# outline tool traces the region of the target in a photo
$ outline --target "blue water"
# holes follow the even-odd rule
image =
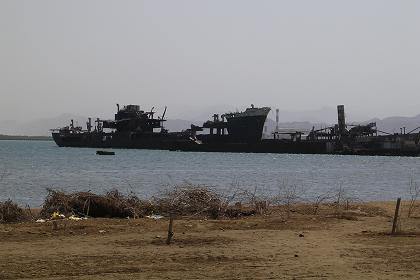
[[[208,153],[192,153],[144,150],[115,150],[116,156],[98,156],[95,149],[83,148],[58,148],[53,141],[0,141],[0,201],[10,198],[22,205],[28,205],[39,208],[45,198],[47,187],[67,191],[90,191],[100,193],[116,188],[124,193],[133,192],[142,197],[151,197],[173,186],[187,183],[207,185],[228,193],[234,188],[239,187],[251,190],[257,187],[257,192],[263,194],[277,194],[282,185],[296,185],[305,197],[323,193],[341,186],[347,193],[362,200],[388,200],[407,196],[410,180],[420,181],[420,158],[404,157],[374,157],[317,155],[260,154]]]

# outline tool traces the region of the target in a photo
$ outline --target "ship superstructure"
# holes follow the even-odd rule
[[[205,144],[218,143],[254,143],[260,141],[262,137],[262,133],[265,121],[271,108],[267,107],[257,108],[252,105],[243,112],[232,112],[219,115],[220,114],[213,114],[213,120],[205,121],[202,126],[196,126],[192,125],[191,130],[194,132],[203,131],[207,130],[207,134],[202,133],[192,135]]]
[[[233,141],[238,142],[236,141],[244,140],[247,142],[256,142],[261,141],[264,124],[266,120],[267,116],[271,109],[268,107],[256,108],[251,104],[251,108],[247,108],[244,112],[229,113],[222,115],[226,118],[227,124],[227,128],[228,132],[231,136]]]
[[[58,146],[75,147],[116,148],[132,148],[155,149],[169,149],[173,142],[177,142],[190,141],[185,133],[170,133],[164,128],[163,123],[165,122],[166,106],[162,116],[155,118],[153,108],[149,111],[145,111],[141,110],[139,105],[127,105],[122,108],[117,103],[117,111],[113,120],[104,120],[97,118],[93,127],[91,117],[86,124],[86,131],[80,127],[75,127],[72,119],[69,126],[52,130],[52,136]]]

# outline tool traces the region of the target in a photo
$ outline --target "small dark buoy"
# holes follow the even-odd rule
[[[109,151],[101,151],[100,150],[96,151],[96,154],[99,155],[115,155],[115,152]]]

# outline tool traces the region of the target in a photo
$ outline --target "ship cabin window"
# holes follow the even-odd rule
[[[212,129],[212,132],[210,128],[203,128],[203,130],[201,131],[197,131],[196,134],[199,135],[211,135],[209,134],[217,135],[217,129],[215,128]],[[220,129],[220,135],[227,135],[229,134],[227,129],[225,128],[223,133],[223,129]]]

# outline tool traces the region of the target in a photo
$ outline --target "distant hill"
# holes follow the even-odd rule
[[[50,136],[50,129],[57,128],[64,126],[69,124],[71,119],[73,119],[76,125],[80,125],[84,126],[87,119],[86,117],[69,114],[63,114],[54,118],[34,120],[26,122],[8,121],[0,121],[0,133],[7,135],[15,135],[38,136]]]
[[[54,118],[42,119],[25,122],[19,122],[11,120],[7,121],[0,121],[0,134],[7,135],[44,136],[50,136],[50,129],[62,127],[70,123],[70,119],[74,119],[75,125],[86,126],[87,117],[69,114],[63,114]],[[279,127],[282,129],[311,130],[313,126],[317,129],[321,127],[325,127],[330,125],[336,123],[336,113],[334,109],[326,107],[325,111],[319,110],[311,111],[306,112],[306,120],[302,115],[298,118],[297,113],[289,112],[279,112],[280,120]],[[407,132],[420,126],[420,114],[413,117],[401,117],[395,116],[382,119],[376,118],[360,123],[376,122],[379,130],[391,133],[399,132],[401,127],[405,126]],[[199,118],[193,120],[189,119],[177,118],[166,120],[165,127],[170,131],[180,131],[190,128],[191,124],[200,125],[206,120],[211,119],[210,111],[202,114]],[[276,128],[275,120],[275,111],[272,109],[265,125],[268,135]],[[216,113],[222,113],[226,111],[220,110]],[[353,123],[349,119],[349,124]],[[292,117],[296,117],[295,121]]]
[[[178,119],[168,119],[164,124],[165,128],[169,130],[170,132],[181,131],[187,129],[191,127],[191,124],[193,124],[197,125],[198,124],[191,121]],[[199,124],[201,124],[200,122]]]
[[[0,134],[13,135],[46,136],[50,136],[50,129],[55,128],[62,127],[69,124],[70,119],[74,119],[76,125],[80,125],[84,127],[87,117],[73,114],[63,114],[56,117],[20,122],[14,120],[4,121],[0,121]],[[167,115],[170,119],[165,123],[165,127],[170,131],[180,131],[189,128],[191,124],[200,125],[205,121],[211,119],[214,113],[221,114],[228,112],[245,110],[245,107],[237,107],[221,104],[223,105],[204,106],[200,107],[196,106],[184,106],[176,112],[182,113],[172,114],[169,108]],[[281,126],[290,128],[305,129],[311,128],[314,124],[325,122],[333,122],[336,114],[335,108],[327,107],[317,110],[298,112],[280,111]],[[275,123],[272,121],[268,121],[268,130],[275,128]],[[269,118],[275,119],[275,109],[270,112]],[[260,106],[260,104],[255,105]]]
[[[73,119],[76,126],[81,126],[85,128],[86,126],[87,117],[80,116],[68,114],[64,114],[54,118],[35,120],[27,122],[7,121],[0,121],[0,133],[4,135],[15,135],[38,136],[50,136],[51,134],[50,129],[57,128],[69,125],[71,119]],[[191,121],[178,119],[171,119],[165,122],[165,127],[170,131],[180,131],[186,129],[190,127],[192,123],[201,124],[200,122],[196,123]]]
[[[52,137],[48,136],[27,136],[3,135],[0,134],[0,140],[35,140],[48,141],[52,141],[53,139]]]
[[[415,129],[420,127],[420,114],[413,117],[398,117],[400,116],[389,117],[382,119],[377,118],[371,119],[367,121],[361,122],[348,122],[348,124],[365,124],[373,122],[377,122],[376,123],[378,130],[385,132],[391,133],[395,133],[400,132],[400,128],[405,127],[407,133]],[[320,122],[299,121],[295,122],[279,122],[279,128],[282,129],[311,130],[313,126],[317,129],[323,127],[332,126],[335,122],[328,123]],[[268,118],[266,124],[268,134],[275,130],[276,125],[274,120]]]
[[[314,123],[335,123],[337,120],[337,109],[330,107],[326,107],[319,109],[315,110],[297,111],[285,111],[279,110],[279,118],[280,122],[287,123],[305,123],[309,122]],[[274,107],[270,113],[270,118],[275,119],[275,110]]]
[[[405,127],[406,127],[406,132],[408,132],[417,128],[420,127],[420,114],[413,117],[400,117],[398,116],[390,117],[382,119],[377,119],[379,118],[372,119],[364,123],[375,122],[376,122],[377,126],[379,130],[391,133],[395,133],[400,132],[400,128]]]

